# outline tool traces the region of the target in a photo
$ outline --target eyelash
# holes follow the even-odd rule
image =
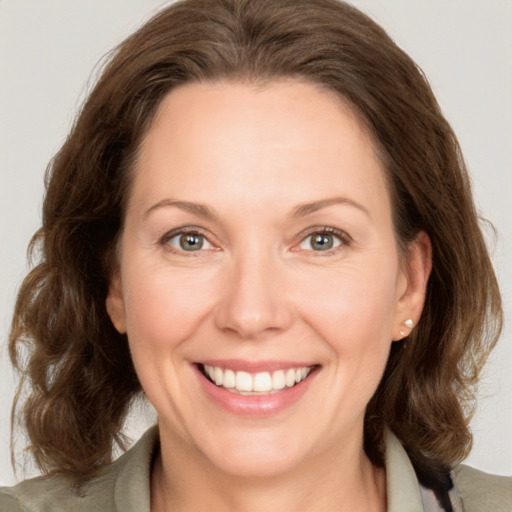
[[[336,237],[340,243],[336,247],[323,251],[316,251],[312,249],[302,249],[312,253],[316,253],[316,256],[329,256],[334,254],[340,249],[350,245],[351,239],[347,233],[338,229],[326,226],[311,227],[307,232],[301,234],[300,241],[293,246],[291,250],[294,252],[300,252],[300,245],[304,243],[308,238],[317,235],[326,235]],[[209,241],[207,235],[203,233],[201,229],[194,226],[178,228],[167,233],[159,239],[159,244],[165,247],[170,252],[182,255],[190,253],[187,255],[198,256],[198,253],[203,252],[201,248],[195,251],[187,251],[183,249],[179,249],[172,247],[169,243],[172,239],[186,235],[195,235],[200,237],[210,245],[216,247],[213,243]]]
[[[293,247],[291,251],[298,251],[301,249],[295,249],[302,244],[309,238],[316,235],[326,235],[334,237],[338,239],[339,243],[337,246],[327,250],[321,251],[316,251],[312,249],[304,249],[318,257],[335,255],[334,254],[339,250],[350,245],[352,240],[346,232],[338,229],[326,226],[311,227],[306,233],[301,234],[300,242]]]
[[[171,246],[169,242],[174,238],[189,235],[195,235],[200,237],[209,244],[213,246],[213,244],[209,241],[207,236],[203,233],[201,229],[193,226],[188,227],[184,227],[178,228],[167,233],[159,239],[159,244],[163,246],[170,252],[177,254],[183,255],[189,253],[188,255],[195,256],[199,255],[194,253],[202,252],[201,249],[194,251],[187,251],[183,249],[178,249]]]

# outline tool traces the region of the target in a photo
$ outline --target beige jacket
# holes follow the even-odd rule
[[[147,431],[137,444],[112,464],[106,467],[78,493],[70,487],[68,481],[62,477],[38,478],[23,482],[13,487],[0,487],[0,512],[150,512],[150,469],[152,457],[158,441],[157,428],[153,427]],[[398,440],[389,432],[386,439],[386,464],[388,507],[388,512],[436,512],[440,509],[431,493],[421,488],[405,451]],[[459,486],[454,488],[452,498],[458,503],[454,512],[512,512],[512,478],[490,475],[462,465],[455,469],[456,479]],[[459,490],[462,497],[463,509],[459,497]]]

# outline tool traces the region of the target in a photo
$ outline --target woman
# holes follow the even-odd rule
[[[66,143],[53,161],[43,211],[43,225],[35,239],[43,257],[21,286],[9,345],[14,364],[22,370],[21,344],[29,344],[30,356],[23,374],[30,393],[20,410],[35,460],[48,478],[29,481],[0,493],[0,510],[303,510],[508,510],[512,502],[511,480],[483,474],[457,464],[467,455],[471,441],[467,417],[478,373],[501,328],[501,309],[498,288],[478,224],[459,147],[420,71],[380,28],[354,8],[332,0],[266,2],[197,0],[170,5],[120,46],[89,97]],[[116,462],[109,464],[129,406],[143,392],[158,412],[158,425]]]

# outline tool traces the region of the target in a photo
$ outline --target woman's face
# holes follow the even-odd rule
[[[168,94],[141,146],[121,240],[119,273],[112,281],[106,307],[117,329],[127,333],[135,367],[145,393],[158,412],[162,444],[231,474],[272,475],[351,449],[361,452],[364,410],[380,381],[393,339],[399,339],[406,319],[419,317],[428,270],[425,246],[413,246],[406,266],[397,253],[391,216],[391,207],[383,170],[367,131],[340,98],[311,84],[287,81],[259,85],[223,82],[186,85]]]

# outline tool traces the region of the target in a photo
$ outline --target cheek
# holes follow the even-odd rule
[[[392,338],[393,316],[395,304],[395,280],[393,274],[381,275],[379,279],[368,278],[366,272],[346,272],[332,273],[325,286],[312,288],[317,292],[302,293],[301,316],[319,336],[330,354],[326,361],[326,371],[331,381],[330,387],[331,392],[325,400],[326,410],[331,410],[333,415],[330,420],[332,425],[349,424],[363,417],[367,404],[375,392],[382,377],[389,354]],[[342,430],[333,429],[333,435]]]
[[[216,280],[213,275],[203,272],[172,272],[168,269],[145,267],[145,272],[135,278],[132,272],[129,286],[125,290],[125,301],[128,336],[131,344],[143,343],[148,346],[167,348],[178,345],[183,341],[192,336],[205,316],[210,310],[216,294]]]
[[[302,293],[298,293],[301,315],[310,324],[337,350],[363,350],[367,348],[373,349],[380,343],[386,351],[392,337],[393,317],[396,300],[396,273],[392,271],[375,275],[370,272],[351,268],[329,273],[323,281],[316,276],[304,277],[301,287]],[[390,264],[389,269],[396,268]]]

